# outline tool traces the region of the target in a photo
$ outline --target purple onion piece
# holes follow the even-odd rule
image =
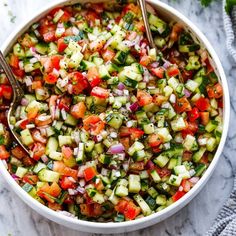
[[[125,85],[124,84],[120,82],[117,87],[119,90],[124,90],[125,89]]]
[[[187,98],[191,96],[191,92],[189,90],[185,89],[184,88],[184,93]]]
[[[27,106],[29,102],[28,101],[26,98],[22,98],[21,103],[22,106]]]
[[[157,62],[153,62],[150,66],[153,68],[157,68],[159,65],[159,63]]]
[[[165,63],[163,65],[164,68],[166,69],[172,64],[168,61],[165,61]]]
[[[132,112],[134,112],[138,110],[139,106],[137,102],[136,102],[132,104],[131,104],[129,108]]]
[[[109,148],[107,152],[111,154],[116,154],[121,153],[125,150],[124,146],[120,143],[115,145],[114,145]]]

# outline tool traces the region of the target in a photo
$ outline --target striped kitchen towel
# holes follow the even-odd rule
[[[236,180],[235,178],[234,183],[233,190],[229,198],[219,213],[213,225],[207,233],[206,235],[209,236],[236,236]],[[230,15],[229,17],[224,10],[225,2],[227,0],[223,0],[223,16],[224,24],[226,35],[226,43],[227,49],[236,62],[236,8],[235,6]]]

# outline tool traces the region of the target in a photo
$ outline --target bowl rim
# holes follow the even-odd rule
[[[142,223],[153,222],[148,225],[153,224],[165,219],[179,210],[192,200],[195,196],[202,188],[210,177],[218,162],[221,154],[222,153],[227,136],[230,116],[230,100],[228,86],[224,71],[220,61],[215,51],[203,33],[186,17],[181,13],[165,3],[158,0],[148,0],[148,2],[162,8],[174,16],[181,19],[194,33],[203,43],[213,59],[220,77],[224,90],[224,94],[223,131],[220,143],[213,159],[206,171],[195,186],[186,194],[176,202],[159,212],[157,212],[145,217],[131,221],[127,221],[118,223],[110,222],[106,223],[87,221],[69,217],[52,210],[40,203],[25,192],[12,178],[4,165],[3,161],[0,161],[0,172],[5,180],[19,197],[28,205],[42,215],[58,223],[65,225],[67,222],[69,226],[75,225],[84,227],[79,230],[91,232],[89,228],[98,229],[127,228],[134,226],[141,225]],[[16,38],[20,35],[34,22],[41,18],[48,11],[58,6],[69,5],[80,1],[76,0],[60,0],[51,3],[30,16],[15,29],[5,41],[1,48],[2,51],[5,55],[15,41]],[[88,226],[88,231],[84,229]],[[130,231],[135,229],[125,231]]]

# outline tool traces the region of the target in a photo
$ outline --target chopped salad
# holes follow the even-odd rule
[[[3,160],[12,176],[26,192],[39,202],[56,211],[81,219],[100,222],[119,222],[132,220],[158,212],[180,199],[197,183],[211,162],[220,141],[222,131],[223,89],[211,64],[207,51],[194,41],[191,35],[180,23],[164,21],[152,7],[148,6],[148,18],[157,48],[150,48],[145,35],[145,29],[140,9],[135,3],[115,4],[104,3],[66,6],[54,9],[39,21],[33,24],[17,41],[7,57],[14,74],[24,89],[25,95],[11,120],[12,127],[18,134],[23,144],[30,151],[30,155],[26,154],[22,148],[14,142],[7,127],[5,114],[0,112],[0,159]],[[13,91],[5,75],[1,73],[0,82],[0,103],[5,105],[10,103]]]

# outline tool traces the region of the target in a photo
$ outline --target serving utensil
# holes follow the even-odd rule
[[[24,95],[24,91],[23,90],[19,83],[13,74],[13,73],[10,67],[1,51],[0,52],[0,64],[10,83],[12,87],[13,91],[13,98],[8,111],[7,118],[7,122],[10,130],[12,134],[20,146],[28,153],[30,153],[22,143],[18,135],[14,130],[11,124],[10,119],[11,116],[14,116],[16,109],[20,104],[22,99]]]
[[[145,0],[138,0],[138,4],[139,4],[141,9],[143,21],[144,21],[145,31],[146,29],[146,35],[148,40],[151,47],[151,48],[155,48],[156,47],[152,36],[151,30],[150,28],[148,19],[147,14],[147,10]]]

